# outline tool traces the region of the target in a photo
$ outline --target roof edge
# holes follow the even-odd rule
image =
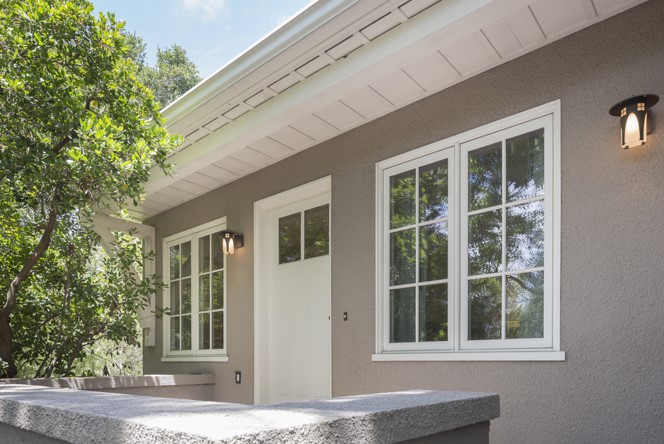
[[[274,30],[181,96],[162,110],[162,116],[171,124],[176,122],[201,105],[259,67],[264,65],[284,51],[344,11],[356,4],[360,0],[327,0],[312,2],[299,11],[286,22]]]

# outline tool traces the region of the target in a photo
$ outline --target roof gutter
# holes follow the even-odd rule
[[[162,110],[162,114],[169,124],[175,123],[192,111],[237,82],[241,79],[281,53],[339,14],[356,4],[360,0],[325,0],[311,3],[291,19],[276,29],[191,89],[182,96]]]

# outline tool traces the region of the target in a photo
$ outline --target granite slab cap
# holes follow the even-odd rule
[[[17,385],[0,385],[0,422],[71,443],[196,443],[222,443],[226,444],[266,442],[275,443],[337,443],[342,442],[365,443],[392,443],[434,434],[490,420],[499,416],[499,395],[488,393],[433,391],[417,390],[336,398],[316,401],[250,406],[236,404],[161,398]]]

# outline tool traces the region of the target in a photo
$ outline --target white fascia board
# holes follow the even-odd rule
[[[162,114],[170,124],[175,123],[190,112],[231,86],[240,81],[248,74],[261,67],[298,41],[359,1],[360,0],[327,0],[314,2],[308,6],[298,15],[266,36],[261,40],[225,65],[162,110]]]
[[[425,13],[419,14],[370,44],[355,51],[344,60],[339,61],[215,132],[169,159],[174,165],[176,173],[183,177],[189,175],[301,117],[316,109],[338,100],[353,82],[365,80],[365,84],[384,75],[387,69],[395,69],[410,61],[422,56],[426,51],[418,52],[412,47],[420,41],[427,47],[427,40],[438,45],[441,39],[452,42],[468,33],[469,26],[480,28],[495,21],[496,17],[516,10],[528,4],[530,0],[449,0],[434,5]],[[177,178],[165,175],[159,168],[153,168],[150,179],[146,187],[146,193],[156,192],[175,182]]]

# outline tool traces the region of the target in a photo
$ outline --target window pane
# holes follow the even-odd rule
[[[541,129],[506,140],[506,151],[507,169],[506,173],[507,187],[507,198],[509,202],[543,195],[544,191],[544,130]]]
[[[170,317],[170,350],[180,350],[180,317]]]
[[[187,277],[191,275],[191,242],[187,242],[181,244],[181,277]]]
[[[420,168],[419,175],[419,202],[420,222],[433,220],[443,218],[448,216],[448,161],[446,159]]]
[[[283,264],[301,260],[300,259],[301,249],[301,226],[300,213],[296,213],[291,215],[283,217],[279,219],[279,264]]]
[[[182,279],[181,284],[181,313],[191,313],[191,278]]]
[[[180,313],[180,285],[179,281],[175,281],[170,283],[170,312],[172,315],[176,315]]]
[[[542,267],[544,263],[544,201],[536,201],[525,204],[513,206],[507,209],[506,221],[507,229],[507,255],[507,270],[515,270]]]
[[[212,310],[224,308],[223,299],[224,301],[223,275],[223,271],[211,273],[212,283],[212,304],[211,308]]]
[[[469,275],[478,275],[492,273],[501,271],[502,251],[502,210],[494,210],[469,216],[468,219],[468,249]]]
[[[411,283],[415,282],[415,228],[392,233],[390,236],[390,285],[397,285]]]
[[[223,311],[221,312],[215,312],[211,313],[212,317],[213,347],[211,348],[218,349],[223,349],[224,332],[223,329]]]
[[[181,336],[182,341],[181,348],[183,350],[191,350],[191,316],[181,316],[182,338]]]
[[[390,291],[390,343],[415,342],[415,288],[406,288]]]
[[[198,242],[199,250],[199,273],[207,272],[210,268],[210,236],[205,236],[200,238]]]
[[[469,335],[471,340],[492,339],[500,339],[502,335],[501,331],[502,313],[501,301],[502,297],[501,278],[487,278],[483,279],[470,280],[468,285],[469,289]]]
[[[199,311],[206,311],[210,309],[210,276],[211,275],[207,274],[199,277]]]
[[[180,248],[179,244],[174,246],[170,247],[170,279],[176,279],[180,277]]]
[[[390,177],[390,228],[397,228],[415,223],[415,202],[416,190],[415,185],[416,179],[415,170],[395,175]]]
[[[210,313],[199,314],[199,349],[210,349]]]
[[[220,231],[211,235],[211,246],[212,266],[212,270],[218,270],[223,268],[223,264],[224,254],[222,248],[222,243],[223,237]]]
[[[304,255],[305,259],[310,258],[327,255],[329,251],[329,205],[324,205],[312,209],[306,210],[304,214],[305,228],[304,237],[305,235],[305,251]]]
[[[544,284],[544,272],[534,272],[515,275],[510,275],[506,276],[506,303],[507,307],[506,320],[506,334],[507,338],[543,338],[543,318],[544,308],[543,304]]]
[[[486,147],[469,152],[468,157],[468,204],[469,211],[476,210],[502,204],[502,146],[500,142]]]
[[[447,283],[419,287],[419,341],[425,342],[434,341],[448,341],[448,298]]]
[[[447,279],[448,275],[448,226],[447,221],[435,224],[420,226],[419,277],[419,281],[423,282],[436,280]]]

